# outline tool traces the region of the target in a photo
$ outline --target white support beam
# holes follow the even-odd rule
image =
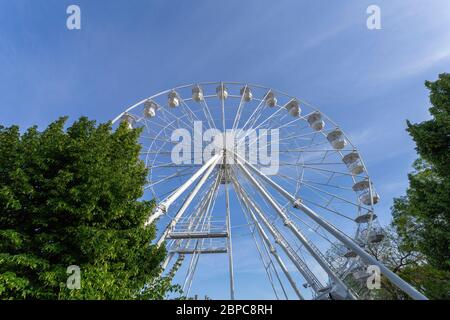
[[[306,281],[317,294],[320,289],[324,288],[320,282],[310,270],[304,261],[300,258],[295,250],[291,247],[286,239],[278,230],[267,218],[256,203],[252,201],[245,191],[236,183],[236,188],[240,190],[240,194],[244,201],[245,206],[256,213],[258,217],[263,223],[274,239],[276,244],[281,247],[288,257],[297,268],[302,275]],[[256,221],[259,223],[259,220]]]
[[[231,226],[230,208],[229,199],[229,194],[228,185],[229,184],[225,183],[225,192],[226,214],[226,224],[228,236],[227,240],[228,252],[229,267],[230,287],[230,300],[234,300],[235,296],[234,291],[234,280],[233,257],[232,249]],[[226,169],[221,173],[225,175],[225,179],[227,179],[228,174],[229,174]]]
[[[167,211],[172,203],[193,184],[196,179],[200,176],[212,165],[217,163],[222,156],[221,154],[217,154],[210,158],[197,172],[196,172],[181,186],[173,193],[163,201],[159,204],[158,204],[153,213],[148,219],[144,225],[147,226],[167,212]]]
[[[191,228],[194,224],[199,222],[203,217],[206,213],[210,211],[214,196],[216,195],[220,181],[221,174],[217,174],[217,178],[213,185],[213,188],[208,192],[206,196],[202,201],[198,209],[194,214],[192,219],[190,220],[188,228]],[[160,277],[162,275],[172,259],[176,252],[169,252],[161,267]],[[177,248],[179,249],[182,240],[177,240]],[[189,243],[189,240],[186,245],[186,247]]]
[[[191,203],[197,194],[211,174],[215,167],[217,163],[221,158],[220,155],[207,169],[205,173],[201,178],[189,195],[185,200],[175,216],[168,225],[158,241],[157,244],[158,248],[164,241],[169,233],[175,226],[184,213]]]

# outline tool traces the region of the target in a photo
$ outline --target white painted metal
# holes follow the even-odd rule
[[[160,238],[157,242],[158,247],[163,243],[170,232],[176,225],[179,220],[185,212],[198,192],[202,187],[214,169],[221,158],[221,156],[219,156],[211,163],[204,174],[189,195],[185,200],[183,204],[175,216],[166,228]]]
[[[216,163],[220,159],[222,155],[217,154],[208,161],[190,178],[172,194],[168,198],[158,205],[153,213],[149,218],[145,224],[146,226],[151,224],[155,220],[165,213],[173,202],[187,189],[191,186],[194,181],[201,175],[211,166]]]
[[[270,241],[269,238],[259,222],[253,211],[254,210],[260,212],[256,206],[253,206],[253,210],[249,205],[255,205],[247,199],[247,201],[245,200],[246,196],[239,187],[235,181],[233,181],[236,188],[237,193],[254,223],[260,234],[266,244],[270,249],[270,253],[274,256],[277,262],[290,283],[298,298],[302,300],[304,299],[294,280],[277,251]],[[263,220],[268,224],[266,224],[273,235],[278,236],[274,230],[266,220]],[[292,251],[287,250],[281,240],[276,240],[277,243],[281,243],[280,245],[285,249],[288,254],[292,254]],[[299,261],[300,259],[293,258],[293,261]],[[264,219],[263,213],[258,215]],[[312,279],[308,277],[312,284],[314,282]],[[301,271],[305,270],[302,266]]]
[[[231,218],[230,209],[228,184],[225,184],[225,189],[226,211],[226,224],[228,236],[227,240],[228,252],[229,266],[230,288],[230,299],[234,301],[234,281],[233,258],[232,249],[231,226]],[[224,176],[230,174],[226,171],[221,172]]]
[[[286,239],[277,229],[274,225],[270,223],[259,207],[254,203],[239,185],[239,184],[235,182],[236,190],[238,193],[248,211],[252,216],[258,228],[263,228],[259,222],[259,218],[263,224],[272,235],[277,245],[279,245],[289,258],[294,264],[310,286],[317,292],[324,287],[298,255],[296,251],[291,247]],[[299,291],[288,271],[287,268],[285,273],[289,280],[295,291]],[[272,254],[277,254],[276,250],[269,241]],[[254,213],[257,213],[258,218],[255,217]]]
[[[201,254],[218,253],[228,253],[230,279],[230,296],[234,297],[233,249],[231,239],[232,227],[229,193],[229,182],[233,183],[234,191],[241,204],[242,214],[254,224],[250,234],[263,245],[257,248],[266,271],[280,268],[295,291],[297,298],[301,298],[303,288],[286,275],[287,267],[271,252],[273,247],[268,241],[269,234],[307,281],[311,289],[319,291],[315,298],[322,299],[330,295],[334,298],[346,298],[349,294],[339,280],[352,273],[351,267],[357,262],[363,261],[367,264],[371,261],[361,246],[369,244],[375,245],[382,240],[383,230],[379,228],[373,206],[380,200],[371,183],[366,167],[356,148],[341,129],[334,122],[308,103],[282,92],[263,86],[233,82],[203,82],[169,89],[144,99],[126,109],[114,119],[113,123],[122,119],[130,129],[143,127],[141,154],[149,171],[149,182],[145,188],[145,192],[151,192],[158,205],[146,225],[151,223],[166,213],[171,220],[168,227],[182,223],[181,216],[172,216],[171,212],[180,212],[179,206],[192,206],[193,210],[181,209],[182,215],[189,217],[185,231],[175,232],[173,239],[163,232],[167,240],[168,256],[162,266],[164,270],[177,253],[182,262],[185,254],[191,254],[192,258],[184,282],[185,292],[189,293]],[[266,180],[259,164],[254,166],[241,159],[242,163],[227,163],[226,157],[232,153],[224,142],[224,163],[213,165],[218,169],[215,181],[212,185],[201,180],[196,182],[201,176],[206,177],[213,170],[210,161],[175,164],[170,161],[172,141],[170,134],[174,129],[193,130],[195,120],[203,120],[207,128],[216,129],[216,123],[221,123],[221,130],[225,130],[232,122],[231,128],[247,130],[238,142],[249,147],[253,145],[246,140],[249,132],[261,129],[278,129],[285,132],[280,138],[281,154],[284,159],[279,162],[280,172]],[[333,236],[343,247],[347,247],[352,254],[360,257],[346,259],[347,263],[336,273],[334,267],[325,265],[325,259],[314,243],[305,237],[302,228],[292,229],[291,215],[317,235],[333,244],[327,236]],[[315,260],[307,260],[315,266],[320,265],[327,273],[331,281],[338,285],[324,287],[314,274],[302,260],[301,253],[296,252],[285,234],[292,232],[302,243],[301,250],[307,249]],[[225,232],[206,231],[212,222],[212,207],[226,213]],[[309,222],[285,208],[281,208],[278,192],[295,207],[302,210]],[[380,267],[387,277],[414,298],[425,298],[419,294]],[[241,166],[246,168],[258,186],[246,193],[248,177],[239,180]],[[283,229],[268,218],[273,209],[289,225]],[[321,215],[323,211],[336,216],[341,224],[330,225]],[[261,196],[272,208],[268,211],[252,200],[253,195]],[[339,229],[343,221],[356,232],[353,238],[345,234]],[[194,184],[194,189],[183,202],[175,201]],[[220,195],[225,201],[217,201],[221,180],[226,191]],[[225,240],[222,245],[205,245],[206,241]],[[362,188],[352,191],[352,186],[366,180]],[[237,108],[225,104],[226,99],[227,104],[240,102]],[[268,272],[269,281],[274,289],[273,279]],[[300,103],[307,116],[300,114]],[[345,184],[340,184],[340,177],[346,177]],[[278,198],[274,198],[272,188],[276,190]],[[337,201],[345,207],[335,208]],[[200,152],[194,150],[193,158]],[[281,282],[284,295],[288,298]],[[234,112],[234,122],[231,116]]]

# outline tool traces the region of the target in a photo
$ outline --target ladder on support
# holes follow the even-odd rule
[[[225,221],[208,221],[204,223],[195,225],[191,223],[190,218],[188,218],[178,223],[168,234],[166,239],[177,240],[182,242],[173,247],[168,248],[168,253],[189,254],[197,253],[201,254],[222,253],[228,253],[227,240],[229,235]]]

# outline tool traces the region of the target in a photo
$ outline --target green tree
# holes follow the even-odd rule
[[[395,273],[426,295],[429,299],[446,299],[450,298],[450,293],[448,290],[450,287],[450,273],[436,269],[427,263],[425,256],[421,253],[414,250],[405,244],[405,240],[396,232],[395,224],[384,229],[385,233],[385,238],[381,243],[369,245],[366,249],[378,260],[382,262]],[[410,297],[400,290],[386,278],[382,276],[381,288],[378,290],[371,290],[370,294],[374,298],[378,299],[399,300],[410,299]]]
[[[414,164],[415,171],[409,174],[409,186],[404,197],[394,199],[394,205],[392,209],[394,218],[393,223],[403,239],[402,245],[403,249],[421,253],[426,261],[420,268],[427,273],[447,280],[433,283],[435,298],[449,298],[450,292],[449,280],[450,276],[450,74],[440,74],[438,80],[431,82],[427,81],[425,85],[430,91],[430,100],[432,105],[429,109],[432,119],[415,124],[407,123],[407,130],[415,142],[419,157]],[[414,281],[414,269],[410,269],[409,274]],[[416,276],[420,278],[420,272]]]
[[[0,299],[117,299],[162,298],[173,288],[167,278],[159,280],[160,264],[165,255],[165,249],[150,245],[155,236],[155,226],[144,227],[144,222],[151,212],[154,202],[140,200],[147,174],[144,164],[139,159],[140,147],[138,143],[139,130],[129,130],[124,125],[113,131],[110,123],[96,125],[94,121],[82,117],[65,131],[66,118],[60,118],[41,133],[34,126],[21,135],[18,127],[0,128]],[[69,290],[66,286],[68,275],[66,271],[69,265],[79,265],[81,273],[81,290]]]

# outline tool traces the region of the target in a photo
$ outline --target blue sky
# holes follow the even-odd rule
[[[389,223],[392,198],[403,194],[407,184],[407,175],[416,156],[413,143],[405,131],[405,120],[422,121],[428,118],[428,93],[423,84],[425,80],[434,80],[440,72],[450,72],[450,2],[446,0],[417,0],[267,1],[180,1],[125,1],[1,0],[0,5],[0,124],[7,125],[17,124],[24,128],[37,124],[42,128],[61,115],[68,115],[72,120],[82,115],[101,121],[112,119],[126,107],[147,96],[170,87],[198,81],[235,81],[264,84],[295,95],[317,106],[345,130],[359,148],[382,200],[377,209],[383,224]],[[254,281],[248,270],[255,270],[251,263],[237,270],[241,291],[239,298],[255,297],[255,292],[263,291],[267,284]],[[82,30],[66,30],[66,7],[71,4],[80,5],[82,13]],[[381,7],[382,30],[368,30],[366,26],[366,9],[371,3]],[[196,291],[224,299],[227,294],[219,291],[205,278]]]

